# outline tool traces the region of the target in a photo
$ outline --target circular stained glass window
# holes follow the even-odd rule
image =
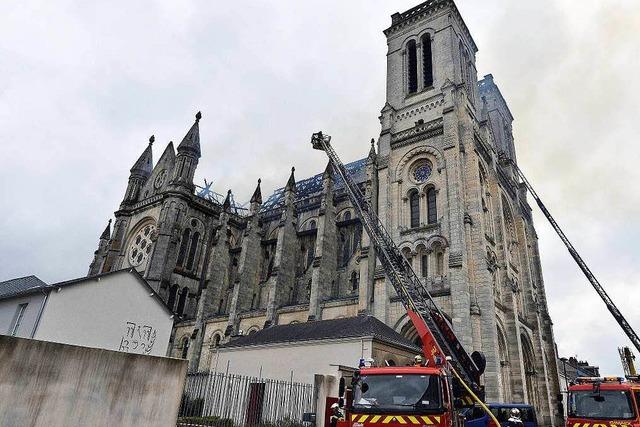
[[[167,174],[167,170],[162,170],[157,176],[154,182],[154,187],[157,191],[158,190],[164,185],[166,178]]]
[[[422,162],[415,167],[412,174],[415,181],[420,183],[426,181],[430,177],[432,170],[432,166],[430,162]]]
[[[143,264],[147,259],[150,254],[153,243],[151,238],[155,233],[156,228],[154,224],[148,225],[138,231],[133,239],[131,239],[131,243],[128,250],[128,259],[130,266],[137,267]]]

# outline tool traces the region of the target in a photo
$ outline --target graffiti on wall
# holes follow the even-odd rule
[[[121,339],[121,342],[118,350],[131,353],[150,354],[156,341],[156,329],[151,326],[128,321],[125,325],[125,330]]]

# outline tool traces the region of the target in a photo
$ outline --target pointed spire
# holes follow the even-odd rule
[[[291,174],[287,182],[285,189],[285,191],[291,191],[295,192],[296,190],[296,183],[294,175],[295,167],[291,167]]]
[[[232,194],[231,190],[228,190],[228,192],[223,204],[223,210],[224,212],[228,212],[230,211],[231,203],[231,194]]]
[[[368,157],[371,158],[375,158],[376,154],[375,147],[375,141],[373,137],[371,140],[371,146],[370,151]]]
[[[111,233],[111,228],[110,226],[112,221],[110,218],[106,227],[100,237],[100,240],[106,240],[110,239]]]
[[[135,173],[145,176],[145,177],[150,175],[153,168],[152,151],[152,144],[155,139],[153,135],[149,139],[149,144],[138,159],[133,166],[130,171],[132,174]]]
[[[195,115],[196,120],[181,142],[177,148],[178,152],[186,151],[190,151],[196,154],[199,159],[201,155],[200,145],[199,122],[202,116],[200,111]]]
[[[323,173],[323,177],[322,175],[323,180],[328,178],[333,179],[333,169],[330,161],[329,161]]]
[[[255,203],[262,204],[261,187],[260,188],[261,180],[262,179],[258,179],[258,183],[256,188],[250,200],[250,203]]]

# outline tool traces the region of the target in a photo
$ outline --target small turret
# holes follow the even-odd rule
[[[375,149],[375,142],[374,138],[372,138],[370,144],[371,142],[371,147],[367,158],[369,163],[372,163],[376,161],[377,155]]]
[[[231,212],[231,199],[232,191],[229,189],[226,197],[223,203],[223,212]]]
[[[260,188],[261,180],[262,179],[258,179],[258,183],[254,192],[250,200],[250,212],[252,215],[257,213],[259,210],[262,203],[261,186]]]
[[[102,268],[108,249],[109,243],[111,236],[111,224],[112,220],[109,219],[108,223],[101,235],[100,235],[98,248],[94,253],[94,258],[91,263],[88,274],[90,276],[95,275],[101,273]]]
[[[153,134],[149,139],[149,144],[130,170],[130,175],[127,188],[123,202],[123,204],[138,202],[139,193],[145,182],[151,174],[153,168],[152,147],[155,138]]]
[[[100,235],[100,240],[109,240],[111,235],[111,224],[112,220],[110,219],[109,218],[108,223],[101,236]]]
[[[196,119],[194,123],[178,146],[177,151],[176,163],[171,184],[175,186],[182,187],[191,193],[194,187],[193,180],[198,161],[201,156],[200,144],[199,123],[202,116],[201,112],[198,112],[195,117]]]
[[[284,190],[284,200],[285,204],[293,203],[295,199],[296,187],[296,183],[294,174],[295,170],[295,166],[291,168],[291,173]]]

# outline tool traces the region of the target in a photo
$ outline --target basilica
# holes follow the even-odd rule
[[[536,233],[526,193],[510,165],[516,160],[511,111],[491,74],[478,80],[475,62],[478,49],[453,0],[430,0],[402,13],[393,13],[389,27],[383,31],[388,44],[386,97],[380,110],[380,138],[362,146],[362,158],[345,166],[377,212],[382,222],[448,317],[467,351],[481,350],[488,360],[483,380],[488,401],[525,402],[535,405],[541,425],[558,425],[558,380],[552,324],[547,306]],[[234,337],[277,325],[371,314],[410,340],[418,341],[417,334],[380,265],[340,180],[327,168],[313,177],[298,179],[293,168],[282,188],[263,198],[259,179],[247,209],[236,206],[231,193],[220,196],[193,184],[194,173],[207,144],[200,140],[199,126],[207,123],[199,112],[177,148],[170,142],[154,164],[152,153],[153,138],[131,169],[128,184],[114,222],[103,231],[88,275],[132,267],[139,271],[177,316],[169,355],[190,359],[190,369],[208,369],[215,349]]]

